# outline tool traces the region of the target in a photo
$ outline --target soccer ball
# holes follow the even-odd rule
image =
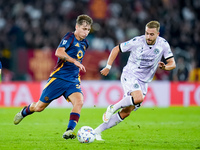
[[[88,126],[84,126],[82,127],[78,130],[77,137],[79,142],[82,143],[92,143],[95,139],[95,134],[93,128],[92,128]]]

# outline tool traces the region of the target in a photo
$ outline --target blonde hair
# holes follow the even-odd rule
[[[76,24],[81,25],[82,25],[84,21],[85,22],[87,23],[85,24],[92,25],[93,21],[92,18],[87,15],[79,15],[76,20]]]
[[[156,28],[159,33],[160,27],[160,23],[157,21],[151,21],[147,23],[146,26],[146,27],[151,28]]]

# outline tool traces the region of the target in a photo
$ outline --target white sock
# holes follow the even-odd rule
[[[113,106],[114,111],[116,111],[121,108],[125,108],[124,107],[135,105],[134,104],[132,96],[128,96],[126,97],[125,97],[121,100],[115,104]]]
[[[119,113],[116,113],[112,115],[108,123],[103,123],[100,125],[94,130],[96,134],[97,133],[100,134],[101,132],[114,126],[115,126],[122,121],[124,120],[120,118],[122,117],[119,116]]]

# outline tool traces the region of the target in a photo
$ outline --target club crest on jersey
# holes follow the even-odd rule
[[[158,54],[159,53],[159,49],[154,49],[154,54]]]
[[[139,86],[136,82],[134,85],[134,88],[139,88]]]

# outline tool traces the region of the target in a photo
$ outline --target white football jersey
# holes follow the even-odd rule
[[[158,63],[161,59],[163,55],[165,59],[167,59],[173,56],[173,52],[172,54],[171,49],[167,41],[163,38],[158,36],[154,45],[148,45],[146,42],[145,35],[141,35],[143,36],[138,36],[126,42],[121,43],[119,46],[121,52],[126,52],[130,51],[130,55],[127,64],[123,69],[123,73],[128,74],[130,75],[128,76],[133,76],[140,80],[144,82],[150,82],[153,78],[158,66]]]

